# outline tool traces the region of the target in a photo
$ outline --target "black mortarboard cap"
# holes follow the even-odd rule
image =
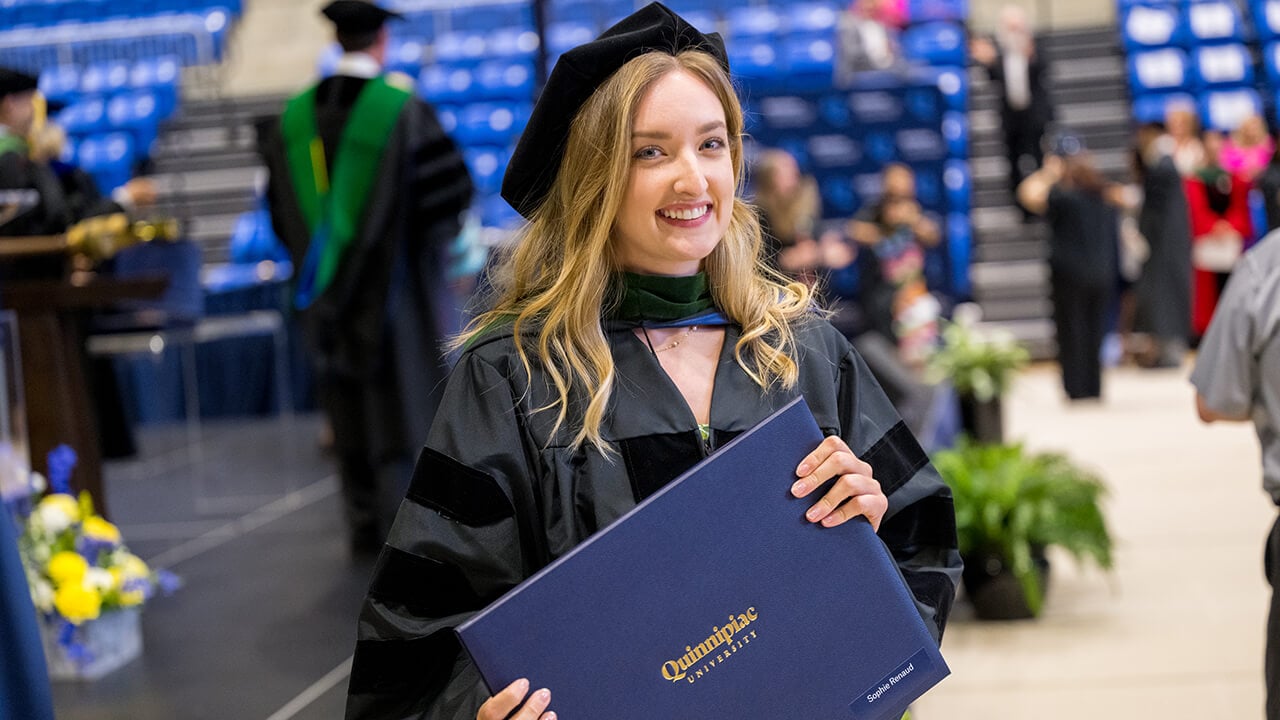
[[[572,122],[581,108],[599,86],[629,60],[650,52],[677,53],[688,50],[701,50],[711,54],[728,73],[729,65],[724,44],[718,33],[702,33],[661,3],[653,2],[603,32],[597,39],[565,52],[556,63],[540,95],[506,169],[501,194],[522,215],[529,217],[541,204],[557,176]]]
[[[322,9],[323,15],[333,22],[338,32],[349,34],[371,33],[379,30],[388,19],[402,19],[402,14],[385,9],[373,3],[360,0],[334,0]]]
[[[11,94],[34,90],[38,87],[38,78],[27,73],[6,68],[0,68],[0,99]]]

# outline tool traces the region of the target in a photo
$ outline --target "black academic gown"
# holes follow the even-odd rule
[[[616,367],[615,389],[601,432],[618,454],[613,460],[592,449],[570,449],[571,428],[552,433],[553,412],[533,412],[550,401],[549,380],[538,369],[531,383],[516,354],[511,333],[497,331],[468,348],[451,375],[439,413],[375,572],[361,616],[347,708],[347,719],[429,718],[433,720],[472,720],[489,693],[465,652],[461,652],[453,629],[477,611],[626,512],[709,453],[802,393],[825,434],[838,434],[871,465],[889,500],[889,510],[879,532],[901,569],[927,627],[940,640],[961,571],[951,495],[859,357],[841,335],[825,321],[813,321],[798,329],[800,378],[796,389],[761,391],[732,358],[739,328],[728,327],[711,401],[711,441],[704,445],[692,412],[651,351],[628,327],[612,327],[607,334]]]
[[[57,177],[47,164],[35,162],[22,152],[12,151],[0,153],[0,194],[9,191],[36,191],[39,201],[31,207],[6,206],[5,202],[0,202],[0,243],[6,237],[53,235],[61,233],[75,220]],[[65,258],[58,256],[9,261],[0,266],[0,281],[9,279],[59,278],[65,273]]]
[[[447,247],[460,231],[460,215],[469,205],[473,188],[460,152],[441,127],[431,106],[415,98],[405,103],[384,153],[356,238],[343,257],[332,283],[299,317],[317,375],[317,398],[330,420],[352,527],[363,533],[389,521],[402,495],[414,455],[426,437],[447,369],[440,346],[459,327],[457,304],[444,280]],[[260,126],[260,148],[270,173],[268,196],[274,228],[289,251],[295,268],[301,268],[311,239],[293,191],[278,119]],[[331,166],[337,142],[365,79],[336,75],[321,82],[316,97],[318,130]]]
[[[1139,230],[1149,243],[1150,254],[1134,287],[1136,301],[1135,330],[1148,333],[1159,338],[1184,341],[1190,336],[1191,308],[1191,233],[1189,212],[1182,180],[1171,158],[1163,156],[1153,165],[1144,169],[1143,185],[1144,199],[1139,218]]]

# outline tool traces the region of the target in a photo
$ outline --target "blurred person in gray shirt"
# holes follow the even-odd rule
[[[1238,261],[1201,344],[1191,380],[1197,392],[1196,402],[1199,416],[1204,422],[1253,420],[1261,445],[1264,488],[1280,507],[1280,329],[1280,232],[1272,232]],[[1280,519],[1276,519],[1267,541],[1264,557],[1265,574],[1273,589],[1267,631],[1265,662],[1267,720],[1280,720],[1280,594],[1275,591],[1280,578]]]

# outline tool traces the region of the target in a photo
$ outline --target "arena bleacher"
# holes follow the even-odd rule
[[[1162,121],[1171,102],[1197,107],[1203,126],[1220,131],[1231,131],[1248,114],[1264,114],[1275,122],[1276,92],[1280,87],[1280,68],[1276,63],[1280,46],[1280,5],[1273,0],[1254,0],[1240,5],[1230,0],[1199,0],[1181,3],[1121,0],[1119,8],[1121,43],[1127,55],[1128,80],[1133,100],[1133,118],[1139,122]]]

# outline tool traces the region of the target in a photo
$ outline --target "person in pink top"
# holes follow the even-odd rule
[[[1257,114],[1245,118],[1223,144],[1219,160],[1223,169],[1251,181],[1266,167],[1275,151],[1274,143],[1269,135],[1264,120]]]

